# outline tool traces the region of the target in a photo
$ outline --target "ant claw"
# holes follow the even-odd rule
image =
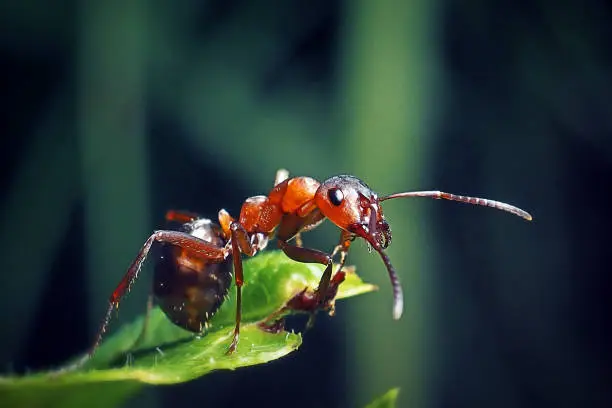
[[[280,333],[281,332],[285,329],[285,319],[281,318],[271,323],[268,323],[264,321],[258,323],[257,326],[262,330],[269,333],[276,334]]]
[[[232,342],[229,347],[226,353],[227,356],[231,355],[236,351],[239,340],[239,332],[235,331],[234,332]]]

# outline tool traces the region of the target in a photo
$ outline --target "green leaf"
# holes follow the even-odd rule
[[[396,406],[397,399],[399,392],[399,388],[393,388],[388,391],[384,394],[376,399],[366,406],[366,408],[395,408]]]
[[[194,379],[216,370],[229,370],[270,362],[297,350],[302,341],[301,335],[284,331],[273,333],[262,331],[256,324],[283,307],[289,299],[306,287],[315,289],[323,270],[322,265],[295,263],[278,251],[270,251],[248,260],[244,263],[246,283],[243,289],[243,311],[240,341],[237,351],[229,356],[226,352],[232,337],[235,315],[235,289],[212,319],[205,335],[198,337],[172,324],[157,307],[150,314],[146,336],[134,346],[142,331],[144,316],[123,327],[103,342],[93,358],[79,371],[39,373],[22,377],[0,377],[0,404],[15,407],[45,407],[114,406],[146,384],[174,384]],[[363,282],[350,268],[346,268],[346,279],[340,286],[336,299],[342,299],[373,291],[377,287]]]

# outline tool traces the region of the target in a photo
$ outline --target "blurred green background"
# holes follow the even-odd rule
[[[405,315],[398,323],[391,320],[391,290],[382,262],[358,242],[348,258],[381,291],[341,304],[334,318],[321,317],[297,354],[265,366],[215,374],[189,384],[147,390],[126,405],[154,407],[246,406],[358,407],[392,387],[401,386],[401,407],[606,407],[612,405],[611,311],[608,242],[612,221],[609,211],[612,146],[611,7],[603,1],[378,1],[155,1],[74,1],[6,0],[0,3],[0,41],[3,143],[0,152],[0,288],[0,367],[9,374],[53,367],[87,347],[104,312],[106,300],[149,233],[162,225],[167,208],[188,209],[213,218],[221,207],[236,215],[245,197],[268,193],[278,167],[322,180],[337,173],[355,174],[381,194],[411,190],[436,189],[512,202],[534,214],[533,224],[493,210],[428,200],[396,200],[384,204],[395,238],[388,252],[401,277],[406,295]],[[143,312],[151,276],[144,273],[111,329]],[[330,250],[337,241],[338,230],[327,224],[304,236],[308,246]]]

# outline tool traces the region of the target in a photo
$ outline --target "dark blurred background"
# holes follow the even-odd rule
[[[407,310],[399,323],[391,320],[391,295],[383,264],[357,243],[348,260],[382,290],[339,304],[336,318],[320,318],[299,352],[268,365],[215,374],[183,385],[148,390],[129,402],[129,406],[166,407],[243,406],[358,407],[392,387],[401,386],[401,407],[612,407],[612,351],[609,237],[612,224],[609,210],[612,169],[612,7],[602,1],[366,1],[155,1],[74,1],[6,0],[0,3],[1,118],[3,143],[0,152],[0,324],[0,364],[6,374],[54,367],[87,347],[93,336],[108,297],[151,230],[161,226],[166,208],[191,209],[213,218],[220,207],[236,215],[244,198],[269,191],[277,168],[322,179],[345,172],[357,175],[381,194],[408,190],[435,189],[508,201],[533,213],[533,223],[489,209],[429,200],[400,200],[384,203],[395,237],[389,253],[403,280]],[[123,306],[111,331],[143,311],[150,275],[145,274]],[[326,250],[336,244],[337,230],[327,225],[304,236],[308,245]]]

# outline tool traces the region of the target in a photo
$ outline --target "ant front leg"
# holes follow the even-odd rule
[[[310,329],[314,324],[316,312],[326,301],[332,275],[333,261],[331,256],[321,251],[292,245],[282,240],[278,240],[279,245],[285,254],[290,258],[296,261],[304,263],[317,263],[326,265],[325,269],[313,297],[306,297],[306,290],[293,301],[297,303],[292,308],[299,309],[310,309],[310,317],[306,326],[306,330]]]
[[[284,318],[287,313],[296,312],[302,312],[309,313],[310,317],[306,327],[307,330],[313,326],[315,313],[319,308],[321,304],[315,292],[310,291],[308,287],[294,295],[291,299],[287,301],[285,305],[271,314],[262,321],[257,324],[262,330],[274,333],[278,332],[284,328]],[[338,271],[331,279],[328,288],[326,296],[322,303],[324,305],[329,305],[333,309],[333,303],[338,291],[339,286],[345,279],[346,275],[344,271]],[[332,310],[329,315],[333,315]]]
[[[344,266],[349,249],[354,239],[355,241],[356,235],[342,229],[340,238],[339,243],[334,249],[332,253],[332,258],[338,253],[340,253],[340,258],[339,267],[337,273],[339,273]]]
[[[279,245],[286,255],[293,260],[304,263],[319,263],[327,266],[320,280],[319,285],[315,293],[318,305],[319,306],[323,305],[328,299],[328,292],[332,275],[333,262],[333,258],[339,251],[340,255],[340,260],[338,269],[335,275],[340,274],[345,263],[349,248],[355,238],[355,235],[347,231],[342,230],[339,243],[334,249],[331,256],[321,251],[302,247],[298,245],[292,245],[283,240],[279,240]],[[338,278],[342,282],[344,276]],[[337,287],[332,289],[337,291]]]
[[[319,285],[315,293],[317,303],[323,302],[326,297],[327,291],[331,280],[333,263],[331,256],[321,251],[313,249],[296,246],[279,239],[278,241],[279,245],[285,254],[290,258],[298,262],[305,263],[317,263],[326,265],[326,268],[320,280]]]
[[[177,231],[159,230],[153,233],[147,240],[131,264],[126,273],[109,298],[109,304],[104,318],[99,329],[94,342],[86,356],[75,364],[75,368],[80,367],[91,358],[99,346],[103,336],[109,325],[113,310],[118,307],[121,300],[129,291],[131,287],[138,277],[141,268],[152,246],[155,242],[162,243],[169,243],[190,251],[208,260],[221,262],[229,255],[229,251],[225,248],[221,248],[207,242],[189,234]]]
[[[343,282],[345,277],[345,273],[342,270],[345,264],[349,249],[356,236],[348,231],[342,230],[341,233],[339,243],[334,249],[331,255],[332,259],[336,254],[340,253],[340,258],[336,272],[331,280],[331,285],[328,290],[329,293],[323,293],[319,295],[319,305],[329,303],[329,315],[333,316],[335,312],[335,296],[337,292],[339,284]],[[308,324],[311,327],[314,322],[314,316],[311,316],[311,319]]]

